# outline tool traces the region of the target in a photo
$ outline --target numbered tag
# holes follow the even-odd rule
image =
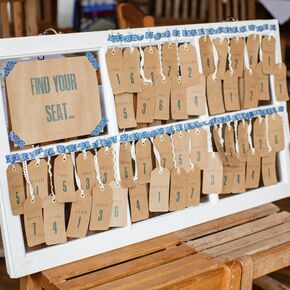
[[[170,191],[169,210],[172,211],[179,210],[184,208],[186,207],[187,195],[187,185],[186,187],[187,181],[187,176],[186,172],[182,169],[178,169],[174,168],[171,172],[170,185]]]
[[[138,183],[141,184],[149,183],[152,169],[152,153],[151,142],[148,140],[139,140],[136,144],[136,159],[137,165],[138,179]]]
[[[279,64],[276,64],[274,68],[274,78],[275,94],[277,101],[288,101],[289,99],[287,84],[287,69],[285,64],[283,63]]]
[[[244,73],[244,100],[243,107],[246,108],[254,108],[258,107],[259,96],[258,87],[258,78],[257,74],[253,71],[246,70]]]
[[[218,133],[218,127],[214,126],[212,130],[212,134],[214,142],[215,145],[218,152],[216,153],[218,154],[220,159],[224,165],[228,165],[228,160],[224,150],[224,147],[220,137]],[[209,158],[210,160],[210,157]]]
[[[80,238],[85,237],[87,233],[90,220],[92,203],[92,198],[91,194],[86,194],[83,196],[81,196],[81,193],[78,189],[76,192],[77,199],[76,202],[73,202],[71,207],[69,220],[67,230],[67,237],[74,238]]]
[[[71,158],[71,156],[67,154],[63,155],[63,154],[57,156],[54,161],[54,187],[56,195],[56,198],[57,202],[63,203],[68,202],[75,202],[76,200],[76,196],[75,192],[73,164]]]
[[[24,220],[25,232],[28,246],[31,247],[35,247],[33,246],[39,245],[45,242],[44,232],[44,228],[42,210],[42,200],[39,196],[35,196],[34,200],[32,201],[30,197],[26,199],[23,205],[24,207]]]
[[[262,172],[263,184],[266,186],[277,184],[276,164],[276,152],[273,151],[267,156],[262,157]]]
[[[113,154],[113,150],[112,148],[102,147],[98,152],[98,162],[100,174],[100,177],[103,184],[107,184],[114,180],[114,163],[113,158],[114,158]]]
[[[154,119],[157,120],[169,120],[170,97],[171,87],[171,81],[169,77],[164,80],[163,81],[161,77],[157,77],[159,78],[156,78],[155,87],[155,104]]]
[[[225,143],[225,150],[227,159],[230,166],[238,166],[240,163],[237,153],[235,150],[234,135],[234,131],[232,126],[230,125],[225,127],[225,135],[224,139]]]
[[[123,93],[115,96],[115,103],[117,116],[117,120],[119,129],[135,128],[137,126],[134,109],[133,94],[134,93]]]
[[[228,111],[233,111],[240,110],[239,88],[238,85],[238,77],[233,74],[232,72],[228,71],[224,74],[223,90],[224,96],[225,109]]]
[[[249,67],[253,70],[255,69],[258,62],[258,57],[260,45],[260,37],[255,34],[252,34],[248,36],[247,41],[247,49],[249,61]]]
[[[187,111],[186,89],[186,88],[181,79],[177,79],[179,80],[173,80],[172,82],[171,95],[171,109],[172,119],[177,120],[183,120],[188,118]]]
[[[233,167],[229,166],[223,166],[223,175],[222,192],[220,193],[225,194],[230,194],[232,192],[233,184],[233,180],[234,172]]]
[[[261,155],[259,156],[265,156],[269,154],[269,149],[267,144],[266,135],[266,121],[264,117],[260,117],[262,118],[258,118],[254,121],[253,128],[253,135],[254,147],[257,153]]]
[[[207,99],[210,115],[213,115],[225,113],[224,103],[223,101],[222,86],[221,79],[217,78],[218,79],[214,79],[212,74],[207,77]]]
[[[160,76],[160,67],[159,54],[158,49],[154,46],[149,46],[151,47],[146,47],[144,50],[144,74],[146,79],[151,79],[153,83],[154,85],[156,81],[156,78]]]
[[[167,212],[169,209],[169,196],[170,176],[170,172],[167,168],[163,168],[161,171],[158,167],[152,171],[151,176],[150,182],[149,199],[149,208],[150,212]]]
[[[218,60],[217,75],[221,80],[222,78],[223,80],[226,69],[227,59],[228,46],[228,42],[227,39],[223,38],[225,39],[215,38],[217,39],[213,39],[213,42],[217,51],[218,56]]]
[[[166,134],[162,134],[164,135],[156,136],[154,139],[154,144],[156,147],[160,155],[160,159],[161,165],[163,168],[167,168],[170,171],[173,167],[173,163],[172,146],[170,137]],[[157,160],[156,162],[156,166],[158,166]]]
[[[284,130],[283,126],[283,122],[282,117],[278,114],[273,115],[269,116],[268,121],[268,129],[269,139],[269,143],[271,147],[275,152],[279,152],[285,149],[285,145]]]
[[[186,198],[186,207],[199,205],[200,201],[201,187],[201,173],[200,169],[196,166],[194,166],[194,170],[191,170],[186,176],[187,181],[186,184],[186,193],[187,191]]]
[[[230,42],[231,62],[234,73],[239,77],[243,76],[244,70],[244,51],[245,43],[243,38],[239,37],[233,37]]]
[[[208,77],[211,74],[215,71],[214,57],[213,54],[213,45],[211,40],[209,36],[204,36],[199,39],[200,52],[201,54],[202,68],[204,76]]]
[[[111,219],[113,202],[113,191],[110,185],[106,184],[102,189],[98,183],[93,189],[92,208],[92,210],[89,227],[90,231],[101,231],[106,230],[109,228]]]
[[[65,225],[64,203],[57,203],[52,196],[49,196],[44,199],[43,204],[44,229],[45,243],[48,245],[52,245],[64,243],[67,241]]]
[[[269,83],[269,75],[263,73],[262,68],[262,63],[258,63],[256,66],[256,71],[258,78],[258,86],[259,100],[268,101],[270,100]]]
[[[171,78],[172,79],[176,79],[176,78],[178,74],[177,53],[177,44],[175,43],[167,42],[162,45],[162,62],[163,72],[165,75],[166,76]]]
[[[240,122],[238,126],[238,138],[239,152],[239,156],[238,156],[241,162],[246,162],[247,160],[247,153],[249,149],[248,137],[247,133],[248,127],[248,123],[245,121],[241,122]]]
[[[248,150],[247,156],[246,171],[246,176],[245,187],[248,189],[258,188],[260,180],[261,160],[260,156],[256,151],[255,149],[254,153],[252,150]]]
[[[92,193],[92,189],[94,186],[96,182],[96,176],[94,164],[94,158],[93,154],[89,151],[84,152],[86,153],[79,153],[76,159],[76,163],[77,171],[79,177],[81,181],[81,186],[84,191],[87,195]]]
[[[233,180],[232,193],[240,193],[245,192],[246,188],[245,187],[245,163],[240,163],[238,166],[232,167],[233,171]]]
[[[145,184],[139,184],[137,183],[135,187],[129,189],[130,208],[131,210],[131,218],[132,222],[135,222],[147,219],[149,218],[148,196],[148,186]]]
[[[13,165],[9,165],[6,172],[7,173],[8,185],[10,200],[11,207],[13,215],[16,215],[23,214],[23,204],[25,200],[25,190],[24,179],[21,165],[20,164],[17,164]]]
[[[264,36],[262,39],[262,53],[263,51],[262,58],[262,63],[263,73],[266,74],[272,74],[274,73],[275,59],[275,38],[271,36]]]
[[[121,186],[125,188],[134,187],[135,185],[133,178],[133,172],[131,154],[131,145],[129,142],[125,142],[120,144],[119,164],[120,175],[121,181]]]

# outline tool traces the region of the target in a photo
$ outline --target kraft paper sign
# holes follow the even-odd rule
[[[6,84],[9,106],[12,131],[14,131],[27,145],[90,134],[101,119],[101,115],[99,95],[96,73],[89,61],[84,55],[80,57],[76,57],[20,62],[14,68],[6,79]]]

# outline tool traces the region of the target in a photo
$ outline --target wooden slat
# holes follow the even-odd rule
[[[258,278],[254,280],[254,284],[264,290],[289,290],[289,287],[272,278],[268,276],[264,276],[259,278]]]
[[[43,4],[44,8],[43,6],[44,16],[43,21],[47,23],[52,24],[53,20],[52,9],[52,0],[43,0]]]
[[[189,245],[193,247],[196,251],[200,251],[220,245],[252,234],[279,225],[283,223],[287,220],[290,220],[290,213],[286,212],[282,212],[280,213],[276,213],[272,215],[250,222],[241,225],[210,235],[188,242]]]
[[[172,15],[171,11],[172,5],[171,0],[165,0],[165,17],[168,18],[172,17]]]
[[[183,19],[187,19],[188,18],[189,2],[191,0],[186,0],[182,1],[182,17]]]
[[[232,0],[233,4],[232,3],[233,7],[233,17],[237,19],[241,20],[243,19],[239,19],[239,0]]]
[[[247,1],[248,3],[248,13],[247,17],[248,17],[247,19],[249,20],[256,19],[256,0],[249,0]]]
[[[162,16],[163,0],[156,0],[155,3],[155,17],[160,17]]]
[[[206,20],[206,15],[208,11],[208,3],[209,5],[208,1],[210,0],[203,0],[201,1],[200,2],[200,19],[205,20]]]
[[[176,245],[180,242],[178,238],[172,234],[168,234],[163,236],[138,243],[118,249],[95,256],[91,257],[64,265],[43,271],[42,274],[50,283],[54,283],[62,281],[65,279],[80,275],[100,269],[139,257],[141,257]]]
[[[246,12],[246,0],[240,0],[240,20],[245,20],[247,19]]]
[[[192,227],[182,230],[174,232],[174,236],[175,235],[182,241],[186,241],[210,234],[232,227],[264,217],[279,211],[279,209],[276,205],[272,204],[267,204],[261,206],[227,216]]]
[[[95,272],[73,279],[56,284],[57,289],[66,290],[78,290],[83,289],[84,285],[88,288],[104,284],[127,276],[152,268],[174,261],[189,255],[193,254],[193,249],[185,245],[181,245],[153,254],[121,264]]]
[[[23,9],[22,2],[18,1],[13,1],[12,4],[12,9],[14,24],[14,36],[18,37],[20,36],[24,36],[24,14]]]
[[[26,0],[25,3],[25,10],[26,28],[26,34],[27,36],[36,35],[38,34],[37,17],[37,0]]]
[[[241,289],[244,290],[252,290],[253,276],[254,263],[252,257],[248,256],[244,256],[240,258],[239,257],[238,262],[241,264],[242,268],[241,285]]]
[[[209,21],[211,22],[215,22],[217,18],[216,0],[209,0]]]
[[[180,12],[180,4],[181,6],[180,0],[173,0],[174,3],[173,10],[174,8],[173,13],[173,17],[175,18],[179,18],[181,17]]]
[[[217,6],[218,18],[214,21],[218,22],[216,21],[224,21],[225,19],[224,13],[223,10],[223,1],[221,0],[214,0],[217,1]]]
[[[2,3],[4,2],[0,3],[0,24],[1,34],[0,36],[3,38],[9,37],[11,36],[9,24],[8,11],[7,7],[7,3]]]
[[[233,16],[232,13],[232,7],[231,9],[232,4],[232,0],[228,0],[227,2],[226,0],[226,13],[225,17],[226,15],[225,19],[226,18]]]
[[[192,0],[191,3],[191,12],[190,16],[192,19],[196,19],[197,17],[197,0]]]

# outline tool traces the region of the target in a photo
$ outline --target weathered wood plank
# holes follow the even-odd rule
[[[274,279],[268,276],[264,276],[259,278],[258,278],[254,280],[254,284],[259,287],[263,289],[264,290],[289,290],[289,287]]]

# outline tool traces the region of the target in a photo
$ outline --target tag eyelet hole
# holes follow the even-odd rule
[[[169,50],[170,49],[172,48],[172,44],[170,42],[168,45]]]
[[[14,165],[12,168],[13,173],[14,172],[16,172],[16,167]]]
[[[115,55],[115,50],[112,50],[111,53],[113,55]]]
[[[164,137],[162,136],[160,136],[160,141],[163,142],[164,141]]]
[[[107,149],[105,149],[105,155],[108,155],[109,154],[109,150]]]

